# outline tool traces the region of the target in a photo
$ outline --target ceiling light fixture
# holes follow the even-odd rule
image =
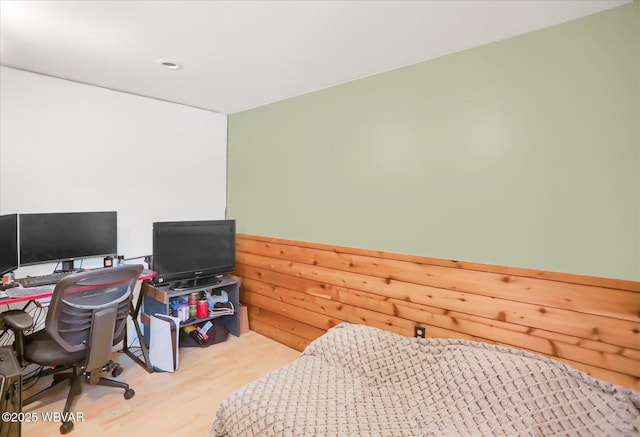
[[[178,70],[183,68],[183,65],[172,59],[166,58],[160,58],[162,59],[157,59],[155,62],[168,69],[174,70]]]

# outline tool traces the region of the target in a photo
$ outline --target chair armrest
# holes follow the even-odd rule
[[[28,329],[32,327],[34,323],[32,318],[29,314],[22,310],[11,310],[0,313],[0,320],[2,321],[3,325],[12,330],[17,331],[23,331]]]

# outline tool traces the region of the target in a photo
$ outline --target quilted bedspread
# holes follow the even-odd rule
[[[558,362],[523,351],[465,340],[409,338],[374,328],[358,325],[340,324],[309,345],[297,360],[243,387],[224,400],[217,410],[210,436],[248,437],[253,436],[476,436],[553,436],[564,435],[623,436],[640,435],[640,392],[603,382]]]

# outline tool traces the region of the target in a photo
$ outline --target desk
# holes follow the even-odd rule
[[[26,301],[33,301],[43,299],[48,299],[52,296],[55,284],[33,287],[34,291],[34,294],[15,298],[4,298],[0,299],[0,306],[23,302]],[[155,277],[156,273],[150,270],[144,269],[138,278],[138,281],[142,281],[149,280]]]
[[[14,298],[4,298],[0,299],[0,306],[23,302],[26,301],[34,301],[42,299],[48,299],[52,296],[55,285],[53,284],[51,285],[35,287],[34,288],[39,290],[34,290],[35,294],[27,296],[20,297]]]
[[[128,325],[125,329],[123,348],[123,352],[129,356],[136,362],[146,368],[150,374],[153,370],[150,364],[148,349],[144,343],[143,336],[138,320],[143,293],[141,290],[136,304],[134,306],[132,298],[129,304],[129,315],[131,316],[134,327],[136,330],[142,353],[144,357],[144,362],[129,349],[127,336],[128,330]],[[14,298],[8,298],[0,299],[0,306],[23,302],[30,302],[45,299],[50,299],[55,288],[55,284],[50,285],[35,287],[34,294],[29,296],[25,296]],[[144,269],[138,278],[143,284],[149,281],[156,276],[156,272],[146,269]]]

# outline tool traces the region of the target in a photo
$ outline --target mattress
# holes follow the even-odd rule
[[[542,436],[551,435],[640,436],[640,392],[601,381],[559,362],[524,351],[466,340],[409,338],[372,327],[344,323],[335,327],[309,345],[297,360],[239,389],[223,401],[217,410],[210,433],[210,437],[291,436],[445,436],[453,435]]]

